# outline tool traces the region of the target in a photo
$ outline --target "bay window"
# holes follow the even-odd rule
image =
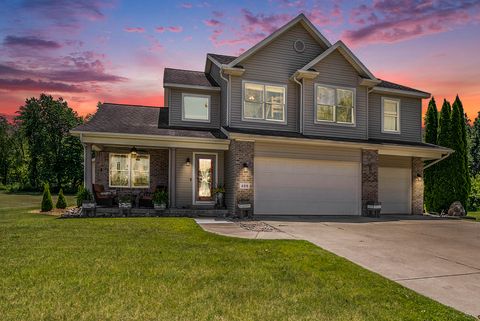
[[[149,180],[150,176],[150,159],[149,155],[135,155],[129,154],[109,153],[109,186],[112,187],[139,188],[148,188],[150,184]]]
[[[355,94],[353,89],[338,88],[321,85],[316,85],[316,113],[315,122],[327,122],[345,124],[354,124]]]
[[[400,133],[400,101],[397,99],[382,98],[382,131],[389,133]]]
[[[249,120],[261,120],[279,122],[285,122],[285,104],[286,88],[283,86],[278,86],[253,83],[249,83],[245,82],[244,88],[243,118]]]

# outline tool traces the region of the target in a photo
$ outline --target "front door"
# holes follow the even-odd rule
[[[194,175],[195,173],[194,190],[195,194],[194,197],[195,203],[199,204],[204,203],[210,203],[214,202],[213,188],[215,187],[216,183],[216,155],[206,154],[196,154],[195,158]]]

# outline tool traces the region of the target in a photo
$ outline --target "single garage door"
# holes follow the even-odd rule
[[[255,202],[254,210],[256,214],[283,215],[359,215],[361,198],[360,175],[360,164],[356,162],[320,160],[267,157],[255,157],[255,176],[254,180]]]
[[[387,214],[411,214],[411,168],[381,167],[379,167],[379,200],[382,204],[382,213]]]

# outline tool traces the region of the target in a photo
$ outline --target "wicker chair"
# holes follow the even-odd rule
[[[94,197],[97,204],[100,205],[109,206],[113,206],[114,201],[115,197],[114,193],[105,190],[104,186],[100,184],[92,184],[92,188],[94,193]]]

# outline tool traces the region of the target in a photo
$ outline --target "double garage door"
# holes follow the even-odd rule
[[[267,147],[261,146],[256,147],[254,168],[255,172],[254,184],[255,198],[254,212],[259,215],[361,215],[361,174],[360,151],[316,149],[316,153],[308,152],[298,147],[287,146],[277,149],[271,146]],[[407,165],[408,159],[398,167],[379,167],[379,200],[382,204],[382,213],[397,213],[406,214],[410,213],[411,183],[411,169]],[[387,163],[391,165],[394,160],[386,158]]]
[[[264,157],[255,157],[255,214],[286,215],[359,215],[361,206],[360,162],[284,158]]]

